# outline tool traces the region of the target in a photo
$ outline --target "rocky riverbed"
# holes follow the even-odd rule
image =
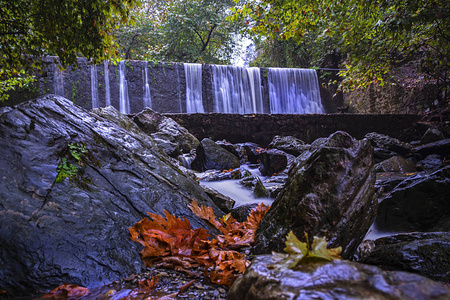
[[[89,112],[58,96],[49,95],[14,107],[3,107],[0,112],[0,166],[2,171],[0,197],[0,298],[28,297],[46,292],[65,282],[90,287],[90,294],[82,299],[144,299],[149,297],[203,299],[283,298],[336,297],[344,299],[365,296],[380,299],[448,299],[450,291],[445,284],[450,282],[449,204],[450,194],[450,143],[447,120],[437,124],[430,121],[417,126],[424,132],[419,139],[402,141],[376,133],[367,133],[365,139],[358,140],[343,132],[338,132],[309,144],[290,136],[275,136],[267,149],[245,141],[236,144],[208,139],[199,140],[171,119],[147,109],[134,116],[124,116],[111,107]],[[186,272],[143,266],[139,256],[140,246],[129,239],[128,229],[150,212],[163,215],[163,209],[178,217],[185,217],[194,228],[204,227],[214,236],[218,230],[192,213],[188,206],[193,199],[203,205],[212,207],[217,219],[228,213],[242,221],[261,198],[274,203],[257,231],[254,246],[245,253],[255,255],[251,268],[230,288],[212,284],[200,268]],[[327,237],[329,247],[342,247],[342,261],[302,268],[273,271],[270,266],[270,251],[282,252],[288,231],[293,232],[304,241],[303,235]],[[251,194],[255,201],[236,205],[236,200],[204,187],[200,182],[222,182],[232,180]],[[389,237],[375,240],[374,229]],[[271,283],[271,291],[263,292],[268,279]],[[336,278],[333,274],[345,274],[354,276]],[[270,276],[283,277],[285,281],[276,281]],[[358,293],[372,289],[373,294]],[[158,280],[152,289],[147,285]]]

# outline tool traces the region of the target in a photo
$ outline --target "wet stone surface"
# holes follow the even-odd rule
[[[146,272],[131,275],[118,281],[115,281],[110,284],[95,288],[90,289],[89,294],[83,297],[75,299],[81,300],[104,299],[130,299],[134,300],[153,299],[186,299],[217,300],[226,299],[228,287],[211,283],[209,279],[203,275],[203,269],[199,268],[187,270],[184,272],[171,269],[164,269],[152,267],[147,269]],[[148,288],[142,283],[148,280],[157,282],[154,287]],[[48,299],[41,294],[33,299]]]

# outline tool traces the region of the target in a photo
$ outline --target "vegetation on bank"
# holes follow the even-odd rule
[[[303,0],[287,1],[264,0],[260,1],[251,0],[242,5],[236,7],[233,19],[241,19],[246,25],[248,31],[266,39],[262,46],[271,49],[270,42],[278,48],[281,44],[275,41],[283,41],[282,46],[293,50],[284,52],[285,56],[294,58],[301,53],[291,41],[295,41],[306,55],[316,61],[331,51],[338,50],[344,59],[340,74],[343,78],[342,85],[345,90],[367,87],[371,83],[384,83],[387,73],[398,66],[410,61],[417,61],[419,70],[427,76],[439,87],[438,100],[443,101],[448,95],[450,64],[450,2],[445,0],[421,0],[417,1],[401,0],[389,1],[385,0],[369,1],[352,0],[336,1],[307,1]]]
[[[20,87],[31,82],[33,73],[40,70],[39,60],[34,58],[49,55],[58,55],[60,66],[77,65],[77,56],[83,56],[91,60],[95,63],[110,58],[116,57],[118,53],[113,32],[117,28],[134,18],[130,14],[132,8],[140,4],[139,0],[87,1],[75,0],[71,1],[47,0],[30,0],[6,1],[0,0],[0,14],[1,18],[0,27],[0,102],[8,98],[7,91]]]

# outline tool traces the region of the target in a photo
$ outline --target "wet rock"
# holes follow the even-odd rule
[[[255,164],[259,163],[259,155],[263,148],[259,147],[257,144],[249,142],[246,143],[241,143],[236,145],[242,150],[240,150],[244,157],[244,161],[248,162],[251,164]]]
[[[273,268],[274,261],[270,255],[256,256],[244,275],[236,280],[229,290],[227,300],[256,299],[262,300],[267,299],[378,299],[394,300],[413,299],[447,299],[450,294],[450,289],[442,284],[416,274],[404,272],[386,272],[377,267],[343,260],[337,260],[327,263],[316,263],[301,265],[294,270],[285,268]]]
[[[384,161],[388,159],[393,157],[398,156],[398,153],[382,148],[374,148],[374,159],[375,163],[379,163]]]
[[[278,185],[274,185],[266,187],[266,191],[267,191],[269,199],[270,198],[275,199],[284,187],[284,184],[280,184]]]
[[[242,155],[239,150],[238,146],[235,145],[225,140],[221,140],[223,141],[216,141],[216,145],[217,144],[229,152],[234,155],[239,159],[243,159]]]
[[[416,173],[393,173],[377,173],[377,178],[375,184],[376,194],[377,198],[380,202],[397,186],[406,179],[416,175]]]
[[[199,146],[196,151],[196,157],[191,164],[192,169],[200,172],[211,169],[226,170],[232,169],[239,168],[240,164],[238,158],[217,144],[209,138],[204,138]]]
[[[400,156],[395,156],[390,158],[375,165],[375,171],[378,172],[401,172],[406,173],[415,172],[416,168],[414,164],[410,161]]]
[[[421,232],[438,231],[445,231],[450,230],[446,225],[450,217],[450,186],[450,166],[446,167],[430,174],[426,172],[422,172],[406,179],[396,186],[382,201],[379,206],[377,216],[374,224],[378,230],[388,232],[408,232],[417,231]]]
[[[411,147],[409,144],[402,142],[399,140],[395,138],[389,137],[389,136],[373,132],[365,135],[365,138],[369,139],[371,142],[374,148],[382,148],[399,154],[403,156],[411,152]]]
[[[276,135],[273,139],[269,145],[269,149],[270,148],[281,150],[292,155],[297,156],[306,151],[309,150],[310,145],[307,144],[303,141],[292,136],[280,136]]]
[[[432,154],[430,155],[429,155],[424,159],[420,161],[417,163],[417,167],[421,169],[421,170],[425,170],[434,171],[443,167],[444,165],[442,158],[442,157],[436,154]]]
[[[251,175],[245,177],[239,181],[240,184],[245,187],[252,190],[253,194],[254,194],[255,198],[263,198],[268,197],[268,193],[264,185],[261,180],[258,176]]]
[[[201,176],[201,179],[205,181],[217,181],[233,179],[239,179],[243,176],[240,169],[235,169],[233,170],[224,172],[219,171],[213,172],[206,174],[206,176]]]
[[[284,247],[285,237],[291,229],[300,239],[306,231],[312,240],[312,236],[326,236],[330,242],[329,247],[343,246],[343,257],[350,255],[355,251],[374,219],[377,206],[377,201],[374,196],[374,189],[375,175],[373,171],[372,148],[368,140],[357,141],[345,132],[336,132],[316,146],[314,151],[306,152],[297,158],[296,164],[290,170],[288,180],[267,214],[260,224],[257,231],[253,251],[258,254],[274,251],[281,252]]]
[[[261,163],[259,168],[262,176],[271,176],[282,171],[287,168],[288,161],[286,153],[280,150],[273,149],[269,149],[261,152],[259,158]]]
[[[193,135],[189,133],[187,129],[181,126],[172,119],[164,116],[148,108],[146,108],[142,111],[135,115],[132,119],[145,133],[149,134],[158,145],[162,148],[164,152],[173,157],[177,157],[183,153],[188,153],[192,150],[196,149],[200,143]]]
[[[216,190],[212,188],[204,186],[203,188],[207,194],[212,200],[220,209],[226,213],[230,213],[233,208],[235,204],[235,201],[229,197],[226,196],[220,193]]]
[[[193,198],[203,205],[211,206],[219,217],[224,214],[209,198],[197,182],[183,174],[160,149],[151,137],[142,132],[130,119],[111,107],[88,112],[59,96],[49,95],[14,107],[0,116],[0,213],[0,285],[10,296],[25,295],[39,289],[53,288],[64,282],[90,287],[103,284],[140,271],[143,265],[139,256],[140,246],[129,239],[128,228],[151,212],[162,214],[164,209],[173,214],[186,217],[194,227],[212,228],[205,222],[194,215],[188,207]],[[65,170],[62,157],[76,169],[76,174],[57,183],[58,169]],[[76,151],[68,145],[82,145],[86,148],[85,159],[81,165],[70,155],[70,151]]]
[[[256,177],[256,179],[254,182],[253,193],[256,199],[257,198],[264,198],[268,197],[268,193],[261,180],[259,177]]]
[[[258,206],[258,204],[256,201],[255,203],[251,203],[242,205],[234,208],[231,210],[231,214],[237,221],[242,222],[246,221],[248,216],[252,210]]]
[[[443,140],[445,138],[441,131],[438,130],[440,129],[430,127],[421,138],[421,143],[423,144],[427,144],[439,141],[439,140]]]
[[[439,232],[437,233],[419,233],[399,234],[391,236],[379,238],[373,242],[373,248],[361,255],[359,262],[372,265],[376,265],[384,270],[393,271],[406,271],[416,273],[434,280],[445,282],[450,282],[450,232]]]
[[[418,155],[423,158],[433,154],[441,155],[439,156],[444,157],[450,157],[450,139],[446,139],[420,146],[413,149],[414,154]]]
[[[255,186],[255,183],[257,176],[251,175],[247,176],[246,176],[239,181],[240,184],[245,187],[251,189]]]

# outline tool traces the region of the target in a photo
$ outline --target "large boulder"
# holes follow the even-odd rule
[[[163,214],[163,209],[179,217],[186,217],[194,227],[210,228],[208,224],[194,215],[188,207],[193,198],[203,205],[211,206],[219,217],[224,214],[209,198],[196,181],[184,175],[159,148],[152,138],[142,132],[130,119],[111,107],[90,112],[72,104],[69,100],[53,95],[23,103],[12,108],[3,109],[0,115],[0,167],[2,171],[0,178],[0,289],[5,290],[9,296],[30,294],[34,291],[52,288],[66,282],[90,287],[103,284],[140,271],[143,265],[139,257],[140,245],[131,241],[127,229],[146,216],[146,212]],[[75,156],[81,158],[79,163]]]
[[[445,139],[444,135],[442,133],[439,129],[431,127],[430,127],[421,138],[421,143],[423,144],[427,144],[439,141]]]
[[[191,169],[202,172],[209,169],[226,170],[238,168],[240,167],[240,163],[238,158],[217,144],[209,138],[204,138],[201,143],[196,150],[196,158],[192,161],[191,165]]]
[[[372,148],[369,141],[365,140],[357,141],[345,132],[337,132],[314,146],[314,151],[306,152],[297,158],[289,173],[289,177],[284,188],[277,197],[272,206],[257,229],[253,251],[258,254],[267,253],[274,251],[280,252],[284,247],[285,237],[291,230],[300,238],[304,237],[304,233],[308,234],[311,240],[313,236],[326,236],[332,247],[343,246],[343,257],[351,256],[371,225],[377,209],[377,201],[374,196],[374,189],[375,175],[373,168]]]
[[[271,176],[284,170],[285,170],[288,165],[288,158],[286,153],[280,150],[274,149],[263,150],[259,155],[260,163],[260,169],[261,175],[266,176]]]
[[[235,200],[234,200],[229,197],[222,194],[216,190],[210,187],[204,186],[203,187],[203,188],[207,194],[212,200],[220,209],[226,213],[230,213],[233,208],[235,205]]]
[[[397,172],[408,173],[415,172],[416,168],[414,164],[410,161],[400,156],[394,156],[390,158],[379,163],[375,165],[375,171],[378,172]]]
[[[416,274],[404,272],[387,272],[377,267],[343,260],[337,260],[327,263],[312,263],[298,266],[295,270],[284,267],[277,268],[271,255],[262,255],[256,257],[243,276],[236,279],[227,294],[227,300],[256,299],[260,300],[287,299],[305,300],[314,299],[368,299],[391,300],[416,299],[447,299],[450,294],[450,289],[442,284]]]
[[[297,156],[306,151],[309,150],[310,145],[307,144],[303,141],[299,139],[292,136],[280,136],[276,135],[273,139],[269,145],[269,148],[278,149],[295,156]]]
[[[441,140],[431,143],[427,144],[414,148],[413,149],[413,153],[417,156],[424,158],[430,155],[435,154],[442,156],[440,157],[449,158],[450,156],[450,139],[443,139],[445,140]]]
[[[367,264],[375,265],[385,270],[407,271],[419,274],[435,280],[450,283],[450,232],[424,233],[416,233],[401,234],[379,238],[374,241],[366,240],[359,248],[371,249],[369,251],[359,253],[358,258],[359,262]],[[373,243],[373,245],[366,247],[368,243]]]
[[[164,116],[148,108],[145,109],[132,117],[133,121],[146,133],[151,136],[156,143],[161,147],[164,152],[173,157],[177,157],[183,153],[188,153],[192,150],[196,149],[200,143],[196,137],[189,133],[187,129],[181,126],[172,119]]]
[[[405,155],[411,152],[412,147],[410,145],[399,140],[386,135],[373,132],[371,133],[366,133],[365,138],[369,139],[374,147],[375,148],[380,148],[397,153],[401,155]]]
[[[450,231],[450,165],[430,174],[426,172],[419,173],[402,181],[388,194],[382,200],[379,206],[378,213],[374,223],[377,230],[388,232],[409,232],[418,231],[422,232],[439,231]]]

